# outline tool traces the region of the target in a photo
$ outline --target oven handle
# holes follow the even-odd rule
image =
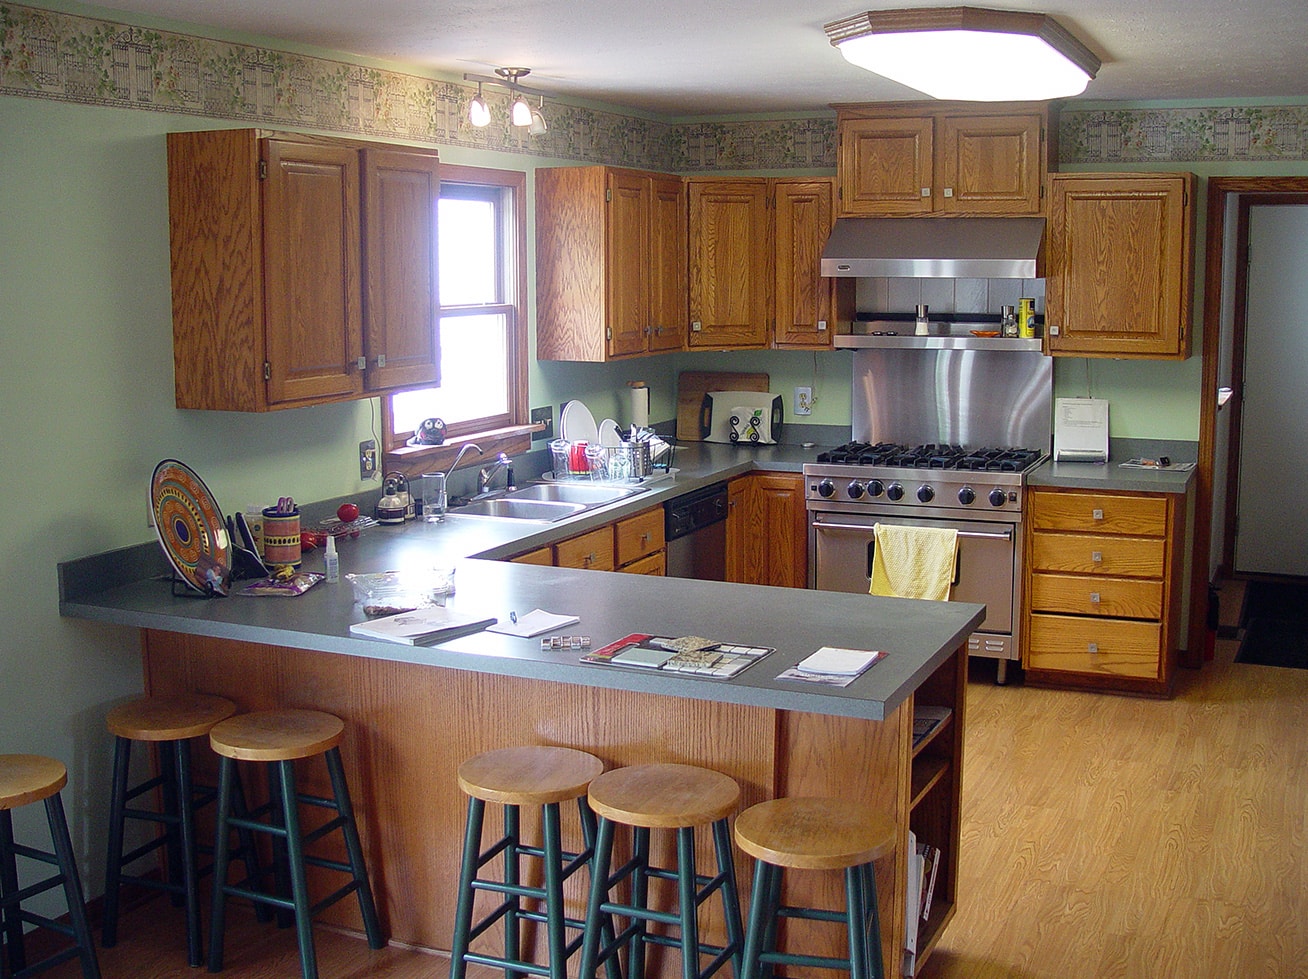
[[[958,537],[965,538],[1002,540],[1010,541],[1014,538],[1011,530],[1000,533],[979,532],[961,530],[957,532]],[[869,525],[855,525],[827,522],[815,522],[809,525],[815,529],[829,528],[830,529],[872,531],[873,527]]]

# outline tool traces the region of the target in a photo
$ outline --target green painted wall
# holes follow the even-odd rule
[[[136,632],[58,617],[55,562],[153,539],[146,523],[149,476],[158,460],[176,456],[196,468],[228,511],[283,495],[318,500],[367,489],[357,478],[355,445],[373,435],[380,420],[376,401],[254,415],[181,411],[173,406],[164,133],[172,130],[234,124],[192,115],[81,104],[54,99],[0,93],[0,361],[8,373],[0,392],[4,429],[0,497],[9,504],[0,536],[0,670],[0,751],[45,753],[63,759],[70,768],[69,811],[89,892],[99,893],[105,820],[102,803],[109,776],[103,714],[109,705],[142,689]],[[533,406],[581,397],[598,416],[626,421],[626,381],[650,382],[654,420],[674,417],[676,374],[686,369],[765,370],[789,409],[791,388],[810,384],[818,398],[813,423],[845,425],[850,418],[848,353],[755,352],[666,355],[614,366],[532,363],[529,380]],[[1109,397],[1114,436],[1195,439],[1198,431],[1199,360],[1179,364],[1065,360],[1056,365],[1057,393]],[[563,162],[459,145],[441,148],[448,162],[522,169]],[[1201,174],[1308,174],[1308,161],[1194,164]],[[35,829],[36,811],[17,813],[19,827]]]

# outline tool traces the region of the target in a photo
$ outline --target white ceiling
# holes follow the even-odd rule
[[[539,91],[674,117],[736,113],[818,110],[836,102],[886,101],[921,98],[921,94],[849,65],[829,43],[822,25],[865,10],[909,6],[902,0],[564,0],[159,0],[110,0],[100,7],[163,18],[203,35],[206,29],[252,35],[274,45],[279,39],[392,62],[459,78],[465,72],[488,74],[496,65],[527,65],[533,72],[523,83]],[[975,5],[1041,11],[1054,16],[1102,59],[1103,67],[1082,98],[1098,100],[1265,98],[1308,95],[1308,3],[1303,0],[1090,0],[1035,3],[978,0]],[[954,6],[957,0],[917,6]]]

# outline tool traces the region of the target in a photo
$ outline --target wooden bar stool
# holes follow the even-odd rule
[[[115,739],[110,819],[101,940],[107,949],[116,946],[121,886],[126,883],[165,891],[186,908],[188,961],[193,968],[203,964],[201,915],[198,883],[200,874],[194,812],[217,797],[213,787],[197,788],[192,782],[191,739],[207,735],[214,724],[236,713],[236,704],[217,696],[194,694],[175,697],[143,697],[115,707],[106,716],[106,726]],[[129,771],[133,741],[158,745],[158,774],[129,788]],[[168,874],[164,880],[151,875],[124,873],[123,868],[162,848],[166,848]],[[125,826],[127,819],[149,822],[164,830],[128,853],[123,853]],[[132,801],[157,789],[161,790],[160,809],[133,808]],[[248,862],[255,858],[247,839],[242,848]]]
[[[730,960],[736,976],[740,971],[743,937],[728,819],[739,801],[739,787],[733,779],[721,773],[690,765],[662,763],[616,769],[599,776],[590,785],[588,800],[599,819],[579,976],[592,977],[597,966],[627,948],[627,976],[631,979],[644,977],[646,942],[681,950],[683,979],[708,979]],[[720,890],[728,944],[719,947],[699,940],[697,908],[715,892]],[[694,828],[710,824],[716,852],[717,873],[711,877],[696,873]],[[675,830],[677,854],[675,868],[656,867],[650,864],[650,831]],[[648,884],[651,877],[677,883],[677,910],[670,912],[649,908]],[[632,827],[632,858],[610,875],[616,824]],[[605,915],[619,915],[631,923],[610,941],[600,926]],[[612,891],[625,880],[630,880],[629,904],[613,900]],[[650,921],[678,928],[679,936],[649,931]],[[714,956],[701,972],[699,965],[702,955]]]
[[[336,716],[320,711],[288,709],[239,714],[221,721],[210,730],[210,745],[220,756],[211,937],[207,968],[213,973],[222,970],[225,900],[231,894],[279,909],[279,914],[293,912],[303,979],[317,978],[317,964],[311,924],[314,913],[356,892],[370,949],[380,949],[384,945],[339,750],[345,723]],[[269,834],[273,840],[276,893],[264,892],[261,880],[248,880],[236,885],[227,883],[230,829],[234,827]],[[270,801],[243,817],[233,809],[236,761],[268,763]],[[332,799],[296,792],[294,761],[323,754],[332,785]],[[310,904],[305,871],[306,864],[349,874],[350,881],[314,904]],[[345,863],[307,854],[306,847],[339,828],[349,861]],[[298,809],[300,803],[333,810],[337,816],[308,834],[301,832]]]
[[[0,920],[8,974],[30,976],[79,956],[84,979],[98,979],[101,973],[86,916],[84,901],[60,793],[68,778],[65,766],[56,759],[28,754],[0,754]],[[18,843],[14,840],[11,809],[43,800],[54,852],[35,849]],[[72,938],[75,944],[35,964],[27,964],[23,924],[33,924]],[[23,909],[22,902],[62,884],[70,921],[69,925]],[[17,860],[19,856],[57,867],[58,873],[21,889],[18,885]]]
[[[567,979],[567,959],[582,945],[582,935],[568,943],[565,928],[583,929],[584,921],[565,917],[563,883],[592,861],[596,820],[585,799],[590,782],[603,771],[602,761],[589,753],[565,747],[523,746],[489,751],[465,760],[458,769],[458,783],[469,799],[451,954],[450,979],[464,979],[468,962],[504,969],[507,978],[527,974]],[[576,799],[581,821],[584,848],[579,854],[562,850],[559,804]],[[549,962],[544,966],[523,959],[521,931],[524,920],[545,924]],[[504,922],[504,949],[502,957],[470,951],[470,944],[501,918]],[[520,810],[524,805],[541,808],[542,845],[524,845],[520,835]],[[503,836],[483,849],[482,835],[487,802],[503,805]],[[542,862],[543,888],[524,883],[520,859],[526,855]],[[475,897],[478,890],[504,895],[500,903],[473,923]],[[479,876],[483,867],[502,854],[502,880]],[[620,979],[615,962],[609,971],[609,979]],[[524,909],[523,899],[536,902],[535,909]]]
[[[851,979],[882,979],[884,972],[879,916],[873,861],[892,851],[896,840],[896,825],[886,816],[868,811],[864,805],[833,798],[783,798],[760,803],[742,812],[735,822],[735,842],[756,861],[744,957],[744,968],[737,979],[758,979],[760,972],[770,976],[772,964],[836,968],[851,972]],[[776,951],[777,922],[782,917],[844,923],[848,931],[849,958],[785,953]],[[844,871],[846,903],[844,911],[785,906],[780,903],[782,868]]]

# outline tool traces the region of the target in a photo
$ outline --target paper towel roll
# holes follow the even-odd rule
[[[649,388],[645,386],[645,382],[628,382],[631,406],[631,424],[643,428],[649,426]]]

